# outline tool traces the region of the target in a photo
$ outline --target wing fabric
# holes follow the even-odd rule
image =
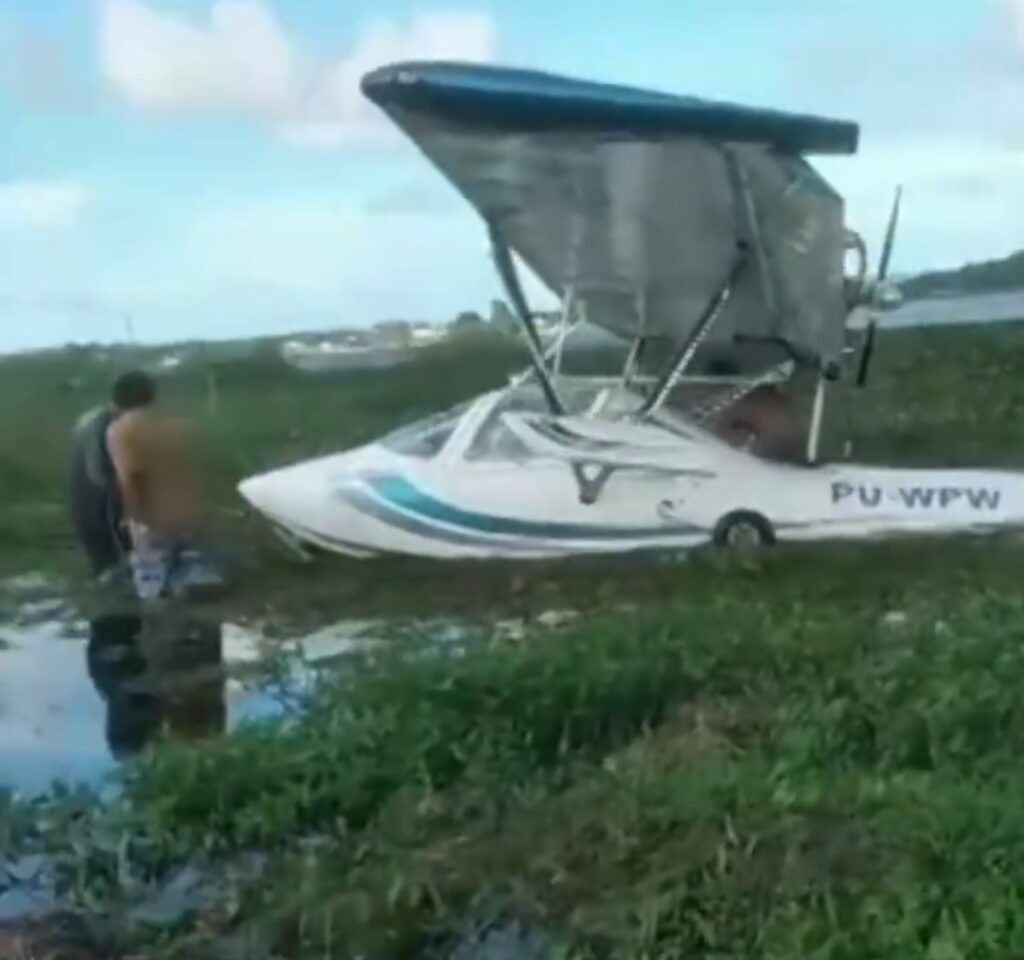
[[[782,341],[796,352],[825,363],[838,359],[843,345],[844,202],[803,159],[802,151],[853,152],[858,128],[842,122],[708,102],[498,68],[436,64],[406,64],[382,69],[364,78],[364,90],[413,141],[551,290],[562,297],[571,289],[589,321],[624,338],[655,338],[670,347],[686,339],[724,280],[742,241],[755,251],[708,342],[749,339]]]

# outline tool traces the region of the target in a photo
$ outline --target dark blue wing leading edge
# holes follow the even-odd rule
[[[557,130],[573,133],[587,132],[655,139],[682,135],[736,143],[760,143],[793,154],[854,154],[859,146],[859,126],[853,122],[719,102],[618,85],[579,80],[542,72],[493,66],[437,62],[412,62],[389,65],[367,74],[362,81],[363,94],[383,109],[397,107],[473,126],[511,132],[536,133]]]

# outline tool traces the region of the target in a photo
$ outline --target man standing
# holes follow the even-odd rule
[[[101,576],[116,568],[128,555],[130,544],[124,523],[123,508],[114,467],[107,447],[107,434],[110,426],[122,411],[118,406],[117,399],[119,391],[115,388],[113,402],[91,409],[79,419],[72,430],[69,487],[71,521],[76,536],[91,565],[94,575]]]
[[[130,559],[136,592],[143,599],[162,597],[194,584],[203,584],[209,576],[194,545],[201,521],[200,499],[184,424],[161,413],[156,406],[156,389],[153,380],[143,373],[129,373],[120,378],[114,388],[114,399],[120,414],[109,426],[107,439],[131,543]]]

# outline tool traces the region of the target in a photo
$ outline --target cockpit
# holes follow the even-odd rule
[[[394,453],[404,456],[422,459],[431,459],[439,454],[446,446],[465,415],[478,401],[470,401],[402,426],[378,440],[377,444]]]
[[[471,462],[507,462],[524,463],[538,458],[504,421],[507,413],[550,414],[543,390],[535,381],[526,381],[481,396],[401,427],[377,441],[378,445],[393,453],[422,460],[455,459]],[[588,416],[614,420],[639,410],[644,401],[644,395],[636,386],[624,384],[621,378],[585,377],[560,377],[558,383],[558,392],[569,416]],[[672,432],[682,442],[699,439],[715,443],[714,437],[697,422],[673,407],[664,407],[654,415],[653,422]]]
[[[469,461],[526,461],[534,456],[506,424],[503,417],[508,412],[544,414],[549,412],[543,392],[536,382],[523,382],[461,403],[447,410],[399,428],[378,441],[379,445],[402,456],[430,459],[440,456],[458,456]],[[570,415],[592,412],[609,391],[609,383],[567,379],[559,384],[560,395]]]

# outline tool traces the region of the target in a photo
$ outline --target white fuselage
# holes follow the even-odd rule
[[[241,494],[274,525],[301,541],[349,555],[403,554],[439,558],[520,558],[696,547],[709,541],[724,518],[742,512],[765,518],[779,541],[963,532],[1024,525],[1024,474],[994,470],[901,469],[851,464],[800,466],[769,462],[731,447],[689,424],[681,437],[655,427],[580,417],[555,418],[568,429],[564,435],[544,434],[546,417],[533,413],[520,417],[507,410],[506,390],[478,397],[458,412],[369,445],[250,478],[240,485]],[[582,502],[574,465],[593,476],[602,465],[614,467],[593,503]]]

